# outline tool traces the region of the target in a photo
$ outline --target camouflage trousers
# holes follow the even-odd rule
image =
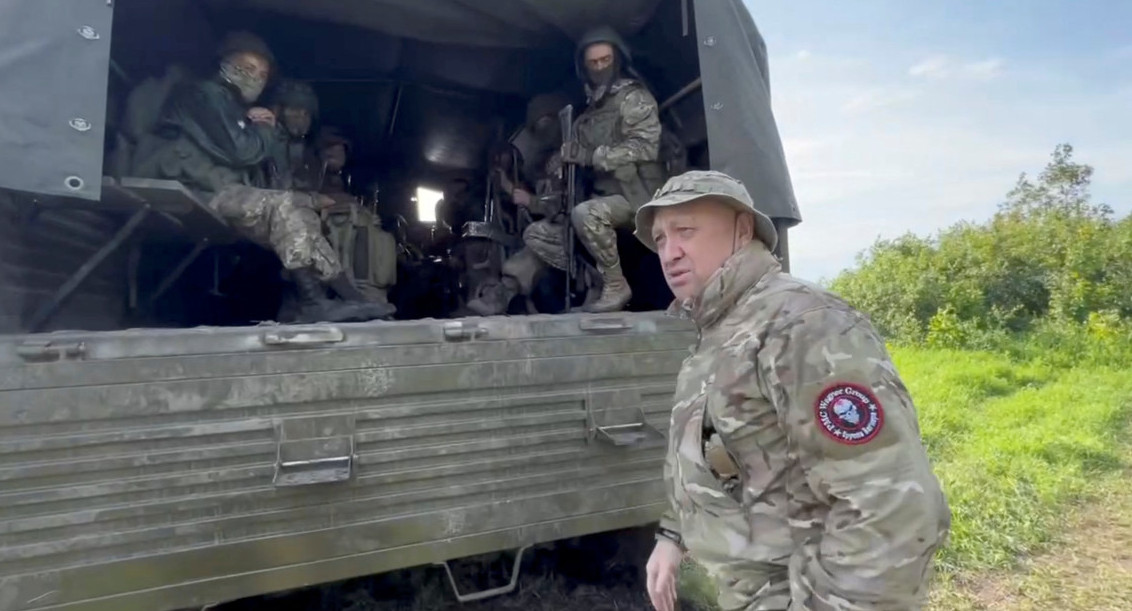
[[[337,254],[323,235],[319,216],[314,207],[314,201],[309,194],[286,191],[260,189],[242,185],[232,185],[224,189],[209,202],[209,206],[231,225],[253,241],[274,251],[287,270],[313,268],[323,280],[329,280],[343,271]]]
[[[610,268],[619,264],[616,229],[633,226],[635,209],[621,194],[597,197],[578,204],[574,209],[571,219],[576,235],[594,258],[599,267]],[[566,254],[564,229],[561,223],[544,219],[531,224],[524,233],[524,243],[546,263],[560,270],[565,270]]]

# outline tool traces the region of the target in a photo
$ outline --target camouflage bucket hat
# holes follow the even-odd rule
[[[636,213],[634,235],[648,248],[654,252],[658,251],[652,236],[652,225],[657,209],[686,203],[709,197],[715,197],[738,211],[754,214],[756,237],[773,251],[777,244],[777,232],[770,217],[757,209],[744,185],[739,181],[721,172],[694,170],[672,177],[656,193],[651,201],[643,205]]]

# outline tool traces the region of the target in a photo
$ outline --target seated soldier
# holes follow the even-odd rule
[[[335,202],[322,209],[322,216],[329,241],[336,251],[348,278],[368,300],[395,309],[388,299],[388,292],[395,282],[397,249],[394,237],[383,229],[375,210],[370,210],[360,205],[358,198],[348,192],[342,173],[352,144],[335,128],[325,127],[320,130],[315,142],[320,173],[321,193]]]
[[[516,294],[523,296],[528,312],[534,307],[530,300],[537,279],[549,266],[565,272],[566,258],[562,182],[559,169],[561,165],[559,150],[562,142],[558,111],[570,102],[566,96],[558,94],[540,94],[531,99],[527,108],[526,128],[533,143],[518,170],[510,174],[497,170],[502,192],[518,209],[535,218],[523,231],[524,248],[510,257],[503,265],[503,281],[508,290],[507,299],[513,299]],[[596,300],[596,292],[591,291],[589,302]]]
[[[292,272],[301,298],[301,308],[298,318],[300,322],[367,320],[389,316],[390,308],[366,302],[341,269],[340,259],[323,236],[317,210],[330,200],[313,193],[259,188],[267,183],[261,167],[271,157],[276,121],[274,113],[264,107],[250,107],[259,97],[272,71],[274,59],[266,44],[255,35],[241,32],[228,35],[219,47],[219,71],[213,78],[183,82],[171,92],[152,134],[139,146],[133,173],[140,177],[179,180],[236,229],[255,242],[274,251],[284,267]],[[325,294],[328,286],[340,299],[331,301]]]
[[[636,209],[643,205],[664,182],[665,169],[659,157],[662,131],[657,102],[644,83],[633,76],[630,50],[617,33],[609,27],[598,27],[584,35],[577,46],[576,71],[583,80],[588,104],[575,121],[576,138],[562,146],[562,161],[587,171],[593,176],[593,192],[586,201],[579,202],[573,211],[571,220],[579,239],[595,260],[603,282],[601,297],[583,309],[592,312],[620,311],[631,300],[632,292],[623,274],[615,229],[631,227]]]
[[[307,191],[319,191],[322,174],[322,165],[310,138],[312,126],[318,118],[319,101],[312,87],[304,82],[288,79],[279,83],[273,98],[272,110],[281,124],[277,132],[282,146],[282,158],[276,162],[279,178],[278,187]]]

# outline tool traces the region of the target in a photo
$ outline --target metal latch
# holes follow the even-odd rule
[[[352,478],[354,463],[356,459],[354,434],[355,420],[352,414],[321,416],[285,419],[276,423],[277,456],[273,484],[278,487],[299,486],[347,481]]]
[[[487,335],[487,329],[478,324],[461,321],[445,322],[443,329],[444,337],[449,340],[462,340],[477,339]]]
[[[345,333],[338,327],[328,326],[330,327],[282,327],[263,332],[261,336],[261,342],[266,346],[302,346],[339,343],[345,340]]]
[[[584,318],[579,321],[579,326],[580,330],[590,332],[602,332],[631,330],[634,326],[632,322],[622,317],[614,317],[612,318]]]
[[[638,405],[637,410],[638,418],[637,422],[627,424],[600,426],[592,426],[591,431],[592,438],[618,447],[631,446],[635,447],[649,445],[655,442],[664,441],[665,437],[663,433],[648,423],[642,409]]]
[[[640,403],[640,393],[634,390],[622,390],[588,394],[585,401],[587,442],[597,441],[618,447],[646,447],[662,442],[667,438],[662,432],[648,422]],[[624,422],[625,418],[621,418],[622,423],[606,424],[614,412],[626,412],[634,418],[629,422]]]
[[[20,344],[16,349],[17,354],[26,361],[33,362],[49,362],[64,359],[80,360],[86,357],[86,344],[82,342],[64,343],[56,344],[50,340],[32,340]]]

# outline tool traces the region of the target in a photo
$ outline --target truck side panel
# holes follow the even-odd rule
[[[547,316],[302,327],[262,327],[0,337],[0,590],[3,609],[174,609],[651,522],[661,511],[663,442],[618,447],[602,442],[595,427],[640,422],[666,432],[675,374],[692,338],[689,328],[658,313],[609,317]]]

